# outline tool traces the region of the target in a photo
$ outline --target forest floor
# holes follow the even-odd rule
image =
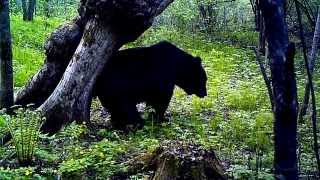
[[[51,179],[59,177],[72,178],[83,177],[91,179],[105,179],[120,171],[125,171],[128,159],[142,153],[153,151],[163,140],[176,140],[191,141],[210,149],[214,149],[221,160],[229,176],[238,179],[272,179],[273,147],[272,137],[273,119],[265,86],[254,56],[251,49],[233,45],[227,42],[214,41],[200,34],[192,35],[163,27],[154,27],[149,30],[137,41],[126,46],[131,47],[149,45],[164,40],[169,41],[188,52],[203,59],[203,64],[208,75],[208,96],[203,99],[192,96],[187,96],[181,89],[176,88],[174,95],[166,114],[169,122],[161,124],[154,123],[148,115],[149,109],[142,105],[138,107],[146,120],[146,125],[143,129],[127,135],[109,128],[107,121],[109,117],[96,99],[92,103],[92,120],[93,126],[71,124],[57,134],[51,137],[41,135],[40,144],[35,153],[36,163],[31,167],[17,167],[13,146],[9,145],[0,148],[0,179],[10,179],[20,177],[26,178]],[[12,21],[14,64],[14,75],[15,87],[22,87],[27,81],[41,66],[44,58],[43,45],[46,38],[63,20],[59,19],[53,19],[47,20],[38,18],[33,22],[27,23],[22,21],[20,17],[13,16]],[[300,142],[304,143],[300,145],[301,172],[313,172],[315,167],[312,149],[312,139],[309,120],[299,125]],[[149,176],[149,173],[133,175],[130,179],[142,179]],[[297,76],[302,88],[304,75],[298,71]],[[320,86],[320,79],[316,78],[316,86]],[[0,127],[5,128],[5,123],[0,121]],[[297,63],[297,69],[302,66],[302,63]],[[303,88],[299,89],[300,98]],[[319,91],[316,97],[320,97]]]

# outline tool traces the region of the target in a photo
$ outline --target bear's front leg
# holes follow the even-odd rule
[[[112,105],[111,106],[109,110],[110,110],[111,116],[111,121],[113,128],[126,131],[130,131],[143,128],[144,124],[144,120],[141,117],[138,111],[137,111],[135,103],[121,102],[123,103],[116,103]]]
[[[168,121],[164,116],[165,113],[168,107],[173,94],[173,89],[174,87],[170,88],[169,87],[167,91],[163,91],[157,95],[156,95],[154,99],[150,100],[150,102],[147,102],[147,105],[149,105],[153,107],[155,111],[154,116],[155,121],[160,123]]]

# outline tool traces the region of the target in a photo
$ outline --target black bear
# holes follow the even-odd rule
[[[207,77],[204,69],[201,64],[201,59],[198,57],[194,57],[168,42],[164,41],[149,47],[145,47],[122,50],[112,57],[105,67],[102,74],[98,77],[95,89],[95,93],[98,97],[102,104],[111,114],[111,121],[114,128],[119,129],[126,129],[128,124],[137,127],[142,127],[144,122],[136,108],[137,103],[146,102],[147,105],[154,108],[157,120],[161,121],[172,97],[175,85],[179,86],[189,95],[195,94],[199,97],[203,97],[207,95],[206,85]]]

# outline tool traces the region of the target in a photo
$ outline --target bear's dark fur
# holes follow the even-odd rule
[[[161,42],[149,47],[134,48],[119,51],[107,64],[103,72],[98,78],[95,93],[99,98],[102,104],[111,114],[111,121],[114,128],[119,129],[126,129],[129,124],[139,127],[143,127],[144,122],[137,110],[136,105],[141,102],[145,102],[154,108],[157,120],[162,120],[166,110],[172,97],[175,85],[179,86],[189,95],[194,94],[199,97],[203,97],[207,95],[206,86],[207,77],[204,69],[201,64],[201,58],[194,57],[178,48],[169,42]]]

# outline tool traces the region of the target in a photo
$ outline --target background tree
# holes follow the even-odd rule
[[[22,4],[23,18],[24,21],[32,21],[33,19],[36,6],[36,0],[21,0]]]
[[[319,6],[318,15],[314,32],[313,42],[312,45],[312,49],[310,54],[309,67],[312,75],[313,73],[315,64],[317,57],[318,50],[320,39],[320,8]],[[300,121],[302,120],[304,115],[306,115],[307,109],[309,104],[310,90],[310,85],[308,81],[306,81],[305,84],[305,93],[303,101],[301,107],[299,115],[299,119]]]
[[[13,105],[13,76],[12,59],[11,38],[10,26],[9,9],[9,0],[4,0],[0,2],[0,109],[5,108],[7,108]]]
[[[297,156],[296,149],[297,151],[297,88],[294,70],[294,63],[295,49],[294,44],[289,44],[289,40],[286,21],[285,20],[285,12],[284,10],[285,0],[272,0],[270,1],[261,1],[260,3],[263,16],[264,16],[266,32],[266,39],[268,43],[268,48],[270,63],[272,77],[273,93],[275,98],[274,105],[274,139],[275,147],[274,162],[275,176],[279,179],[298,179]]]

